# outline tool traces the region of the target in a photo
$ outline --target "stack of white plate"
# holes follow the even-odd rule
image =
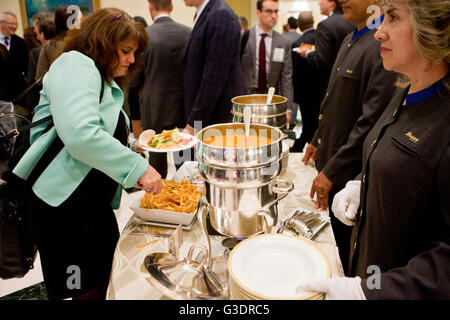
[[[238,244],[232,251],[228,261],[230,288],[230,299],[239,300],[317,300],[324,298],[324,294],[316,292],[297,292],[297,285],[302,281],[327,278],[331,276],[331,270],[328,260],[321,250],[312,242],[303,238],[282,234],[264,234],[247,239]]]

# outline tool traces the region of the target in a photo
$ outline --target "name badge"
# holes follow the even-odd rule
[[[281,62],[281,64],[284,60],[284,52],[285,52],[284,48],[276,48],[274,49],[273,58],[273,62]]]

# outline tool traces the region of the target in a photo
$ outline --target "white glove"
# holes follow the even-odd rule
[[[326,295],[325,300],[366,300],[364,293],[361,286],[361,278],[359,277],[352,278],[344,277],[338,278],[332,278],[317,280],[313,280],[301,283],[297,287],[297,294],[305,291],[322,292]]]
[[[351,226],[355,224],[354,220],[356,216],[359,205],[360,199],[361,181],[357,180],[352,180],[347,183],[344,189],[337,193],[334,197],[332,205],[332,210],[336,218],[345,224]]]

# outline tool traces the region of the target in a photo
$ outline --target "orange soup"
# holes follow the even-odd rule
[[[257,135],[255,134],[251,134],[247,137],[242,133],[235,133],[233,134],[215,135],[204,139],[203,142],[206,144],[218,147],[236,148],[240,148],[257,147],[268,145],[272,143],[271,137]]]

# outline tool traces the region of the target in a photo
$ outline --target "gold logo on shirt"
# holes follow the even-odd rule
[[[348,70],[347,68],[346,73],[352,74],[353,72],[353,70],[349,69]]]
[[[413,132],[409,132],[405,134],[409,139],[411,141],[415,143],[417,143],[420,139],[416,137],[411,133]]]

